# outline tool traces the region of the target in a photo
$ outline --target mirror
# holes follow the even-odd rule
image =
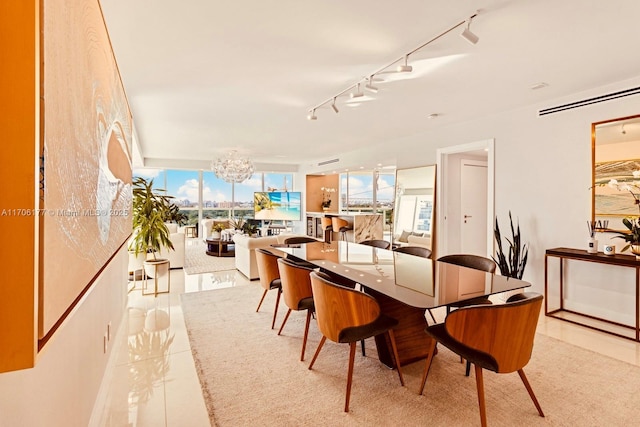
[[[436,165],[402,169],[396,170],[393,230],[393,243],[401,245],[421,245],[433,250],[432,244],[434,233],[435,191],[435,181]]]
[[[640,197],[640,115],[592,123],[592,221],[599,221],[600,227],[615,230],[623,230],[622,219],[627,216],[640,216],[640,205],[637,201]]]

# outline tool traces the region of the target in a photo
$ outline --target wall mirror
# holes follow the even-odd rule
[[[636,115],[599,122],[592,124],[592,218],[599,227],[615,230],[625,229],[621,219],[627,216],[640,216],[640,204],[636,201],[640,199],[640,115]]]
[[[436,165],[430,165],[421,167],[402,169],[396,170],[393,234],[393,242],[409,244],[408,237],[412,235],[424,238],[419,242],[433,250],[432,245],[434,233],[435,189]]]

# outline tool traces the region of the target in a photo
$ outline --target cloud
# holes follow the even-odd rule
[[[133,176],[137,176],[142,177],[147,179],[154,178],[158,177],[159,175],[163,170],[161,169],[139,168],[141,169],[134,168],[136,169],[133,169]]]
[[[193,202],[198,202],[198,179],[191,179],[184,181],[186,182],[177,189],[177,197],[183,199],[185,198]],[[215,201],[217,202],[230,201],[232,197],[217,189],[214,191],[204,181],[203,186],[203,201]]]

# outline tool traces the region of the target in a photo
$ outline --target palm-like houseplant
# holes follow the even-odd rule
[[[163,247],[173,250],[173,245],[169,237],[169,231],[164,221],[166,216],[166,210],[170,203],[171,196],[161,194],[159,193],[165,190],[153,189],[153,180],[147,181],[143,178],[137,176],[133,181],[133,232],[134,236],[129,248],[136,256],[141,253],[146,254],[151,253],[155,261],[156,259],[156,253]]]
[[[506,238],[509,245],[508,256],[504,253],[501,233],[499,227],[497,217],[495,223],[494,235],[497,245],[496,258],[492,257],[498,266],[502,275],[519,279],[522,279],[528,256],[528,244],[522,244],[519,223],[514,229],[511,213],[509,210],[509,216],[511,231],[511,239]]]

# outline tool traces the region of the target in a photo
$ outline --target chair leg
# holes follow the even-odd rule
[[[543,417],[545,416],[538,401],[537,400],[531,387],[523,370],[524,369],[519,369],[518,373],[528,392],[533,402],[537,409],[540,416]]]
[[[437,343],[435,339],[431,339],[431,342],[428,348],[428,353],[426,361],[420,388],[419,395],[422,395],[426,382],[435,351],[436,345]]]
[[[281,293],[281,289],[278,289],[277,291],[277,295],[276,299],[274,313],[271,328],[272,329],[274,328],[278,310]]]
[[[395,337],[394,333],[392,329],[388,329],[388,333],[391,343],[397,370],[401,385],[404,386],[404,381],[402,373],[400,360],[395,339]]]
[[[278,332],[278,335],[280,335],[285,325],[292,310],[290,309],[289,308],[286,314],[282,324]]]
[[[266,289],[265,289],[257,307],[256,312],[258,312],[267,294],[268,290]]]
[[[434,316],[431,310],[429,309],[427,309],[428,312],[434,323],[437,323],[437,321]]]
[[[307,314],[306,321],[305,330],[303,339],[301,357],[300,361],[304,361],[304,358],[307,340],[312,311],[311,310],[307,310]]]
[[[350,392],[351,394],[352,379],[354,363],[356,348],[356,343],[351,341],[350,345],[349,364],[348,369],[348,373],[346,391],[345,407],[344,412],[349,412]]]
[[[482,368],[477,365],[473,365],[475,366],[476,381],[478,397],[479,411],[480,409],[481,425],[483,427],[487,426],[485,402],[483,380],[483,375]]]
[[[365,339],[361,340],[361,348],[362,356],[365,357],[366,355],[365,344],[365,340],[363,340]]]
[[[466,363],[465,376],[469,377],[470,373],[470,371],[471,363],[468,361],[466,361]]]
[[[309,366],[308,369],[311,370],[323,346],[326,340],[326,338],[327,337],[323,336],[320,342]]]

